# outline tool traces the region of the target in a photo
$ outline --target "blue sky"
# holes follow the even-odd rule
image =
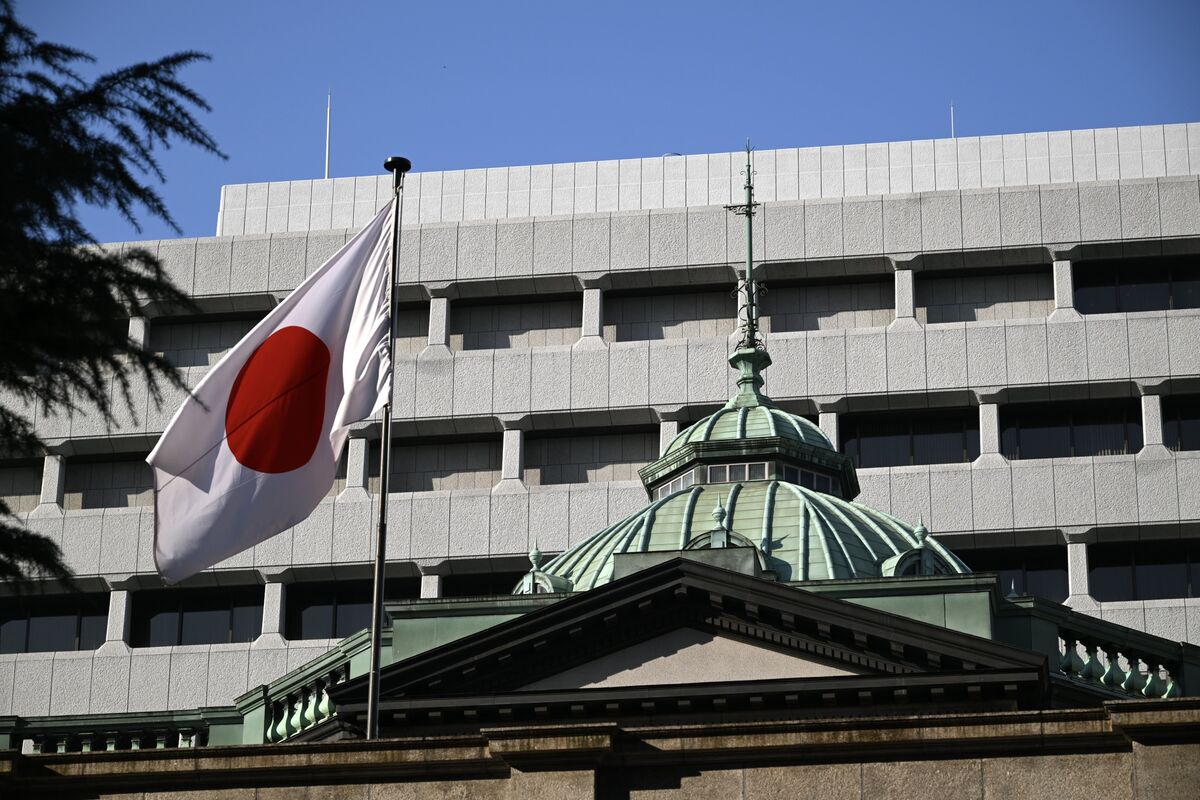
[[[225,161],[180,147],[163,156],[168,181],[161,191],[186,235],[212,235],[221,184],[322,177],[326,89],[334,90],[332,176],[379,174],[385,155],[404,153],[419,171],[736,150],[748,135],[763,148],[930,138],[949,134],[948,105],[954,98],[959,136],[1200,120],[1200,1],[1184,0],[1057,2],[757,2],[443,2],[204,0],[16,0],[18,17],[45,38],[89,51],[108,69],[187,48],[209,52],[214,61],[191,68],[185,77],[214,107],[204,120],[230,158]],[[166,226],[148,219],[141,234],[110,212],[84,210],[84,219],[100,241],[174,237]]]

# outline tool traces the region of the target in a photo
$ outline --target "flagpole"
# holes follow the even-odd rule
[[[394,293],[397,277],[397,266],[400,244],[400,224],[402,209],[404,176],[411,168],[411,162],[404,157],[392,156],[383,163],[393,177],[392,247],[387,292],[390,328],[387,344],[390,372],[387,401],[382,410],[380,473],[379,514],[376,536],[373,585],[370,665],[368,689],[368,713],[366,739],[376,739],[379,735],[379,701],[382,622],[384,594],[387,522],[387,505],[389,490],[389,468],[391,437],[391,403],[394,387],[394,344],[396,336],[396,317],[394,303]]]

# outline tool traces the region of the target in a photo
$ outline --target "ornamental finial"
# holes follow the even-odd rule
[[[740,305],[739,310],[739,322],[740,336],[735,352],[729,358],[730,365],[740,373],[737,380],[738,393],[730,402],[730,406],[741,407],[768,405],[769,401],[761,390],[764,382],[760,372],[772,363],[760,337],[758,309],[758,286],[754,275],[753,252],[753,218],[759,205],[754,199],[752,148],[748,138],[746,144],[745,189],[745,200],[743,204],[726,206],[726,210],[745,217],[745,258],[743,274],[739,284]]]

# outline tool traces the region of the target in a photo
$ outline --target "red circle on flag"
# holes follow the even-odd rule
[[[245,363],[232,386],[226,410],[225,428],[229,449],[240,463],[259,472],[280,473],[291,471],[303,466],[310,460],[320,439],[324,420],[326,385],[331,356],[328,348],[320,338],[302,327],[291,326],[278,329],[260,345]]]

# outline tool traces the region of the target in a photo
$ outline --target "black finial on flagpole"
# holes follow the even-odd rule
[[[394,190],[403,184],[403,176],[411,169],[412,165],[410,160],[402,156],[391,156],[385,160],[384,165],[385,169],[393,174],[393,188]]]
[[[385,169],[390,172],[395,172],[406,173],[411,169],[412,165],[410,160],[401,156],[391,156],[385,160],[384,165]]]

